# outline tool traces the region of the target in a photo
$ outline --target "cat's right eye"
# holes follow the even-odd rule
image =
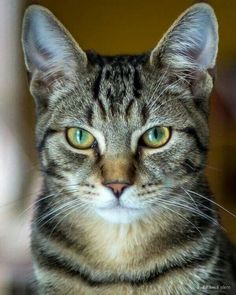
[[[77,149],[88,149],[92,147],[96,141],[93,135],[89,132],[81,128],[73,127],[66,129],[66,138],[69,144],[73,147]]]

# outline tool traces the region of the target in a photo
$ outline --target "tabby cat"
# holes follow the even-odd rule
[[[36,202],[32,228],[32,252],[37,294],[87,294],[113,295],[134,294],[181,294],[236,294],[235,281],[235,261],[233,247],[222,231],[213,196],[209,189],[204,170],[207,162],[209,96],[213,86],[218,42],[218,27],[214,11],[209,5],[203,3],[193,5],[180,16],[152,51],[139,55],[101,56],[92,52],[84,52],[65,28],[47,9],[33,4],[27,9],[24,17],[22,41],[31,94],[35,98],[37,114],[36,136],[43,178],[42,193]]]

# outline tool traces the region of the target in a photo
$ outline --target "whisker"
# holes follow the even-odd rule
[[[235,218],[236,218],[236,215],[225,208],[221,205],[214,201],[200,194],[190,190],[187,191],[190,193],[192,193],[200,197],[202,197],[202,198],[207,200],[214,204],[226,212]]]
[[[88,205],[87,203],[83,203],[78,199],[74,200],[70,200],[60,206],[56,208],[54,208],[48,212],[49,213],[43,216],[37,220],[39,226],[41,227],[43,226],[58,216],[64,212],[65,212],[71,208],[74,204],[80,204],[80,208],[86,207]],[[45,219],[46,221],[42,223]],[[50,218],[48,217],[53,216]],[[79,206],[76,207],[79,208]],[[56,213],[58,214],[55,214]]]
[[[198,207],[195,201],[189,193],[182,187],[181,187],[186,194],[187,194],[194,204],[197,209]]]
[[[163,205],[163,203],[159,205],[163,206],[161,207],[168,210],[175,214],[176,214],[189,223],[198,231],[202,238],[204,238],[201,232],[196,226],[197,225],[194,225],[191,221],[184,217],[179,213],[171,209],[167,206]]]
[[[62,223],[64,219],[74,212],[79,209],[81,210],[82,206],[77,206],[75,205],[79,205],[77,204],[81,205],[80,203],[76,204],[75,202],[74,204],[75,206],[72,206],[67,210],[62,213],[64,213],[69,210],[71,211],[64,216],[63,217],[60,221],[58,221],[51,231],[49,235],[49,239],[58,225]],[[84,211],[86,211],[85,209]]]
[[[37,222],[40,227],[43,226],[52,220],[56,217],[62,213],[60,211],[64,209],[64,208],[68,208],[69,207],[70,209],[71,203],[72,205],[74,201],[70,200],[71,201],[68,201],[60,206],[56,208],[54,208],[51,210],[49,210],[48,214],[43,215],[42,217],[37,220]],[[47,220],[44,223],[40,224],[40,223],[45,220]],[[53,216],[50,218],[48,217]],[[56,213],[58,214],[55,214]]]
[[[196,203],[191,197],[191,201],[195,203],[193,204],[197,207],[192,207],[190,203],[184,199],[182,195],[172,193],[172,194],[168,196],[172,197],[172,195],[175,199],[176,196],[181,198],[179,200],[173,199],[171,200],[164,200],[160,198],[158,198],[158,205],[163,204],[168,204],[175,207],[186,210],[192,214],[197,215],[195,216],[200,216],[205,219],[210,221],[218,227],[225,231],[226,231],[224,227],[218,223],[218,220],[206,214],[200,210]],[[155,195],[153,196],[144,202],[146,204],[156,205],[157,200],[157,196]],[[200,204],[201,206],[215,213],[215,210],[206,206],[202,204]]]
[[[191,207],[184,205],[185,204],[173,203],[169,202],[168,204],[173,205],[173,206],[185,209],[186,209],[190,212],[195,214],[194,215],[200,216],[206,219],[207,220],[211,221],[213,223],[218,227],[219,227],[224,230],[226,229],[221,225],[218,223],[217,219],[215,219],[210,216],[209,216],[198,209],[199,210],[194,209]]]
[[[60,195],[58,194],[52,194],[48,195],[42,198],[40,198],[35,201],[29,206],[19,214],[19,217],[23,216],[25,214],[38,204],[42,201],[46,199],[56,197]]]

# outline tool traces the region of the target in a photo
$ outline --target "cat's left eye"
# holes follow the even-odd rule
[[[144,133],[141,138],[142,144],[150,148],[159,148],[165,145],[169,140],[171,135],[171,131],[169,127],[157,126],[152,128],[151,128]]]
[[[66,138],[69,144],[73,147],[79,149],[87,149],[91,148],[94,144],[95,143],[95,139],[93,135],[89,132],[81,128],[73,127],[66,129]]]

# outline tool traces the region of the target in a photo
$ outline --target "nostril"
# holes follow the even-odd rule
[[[127,183],[117,182],[111,182],[109,183],[105,183],[104,185],[113,191],[114,194],[118,199],[122,193],[126,188],[130,186],[131,185]]]

